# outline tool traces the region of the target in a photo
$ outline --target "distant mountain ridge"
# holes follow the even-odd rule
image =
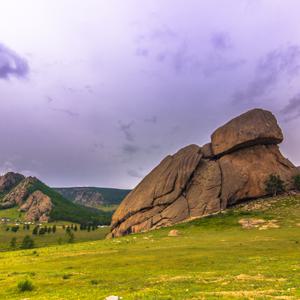
[[[12,172],[10,172],[0,177],[0,210],[15,208],[24,213],[24,218],[26,221],[37,222],[44,222],[60,220],[61,221],[67,221],[79,223],[87,223],[108,224],[111,216],[109,213],[96,209],[83,206],[72,202],[53,189],[49,187],[35,177],[26,177],[20,174]]]
[[[117,205],[121,203],[121,202],[127,195],[131,190],[125,189],[108,188],[94,187],[64,187],[60,188],[52,188],[63,196],[68,199],[75,203],[89,207],[92,207],[96,208],[102,205]]]

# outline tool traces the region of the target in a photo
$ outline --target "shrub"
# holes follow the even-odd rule
[[[265,189],[267,193],[273,196],[277,196],[276,195],[285,191],[284,181],[282,181],[279,175],[277,175],[271,174],[267,180],[266,179],[265,186],[266,186]]]
[[[28,235],[26,235],[23,240],[21,245],[21,249],[30,249],[34,247],[34,240]]]
[[[69,279],[72,275],[73,274],[65,274],[61,277],[65,280]]]
[[[38,233],[39,227],[37,226],[35,226],[32,232],[33,235],[37,235]]]
[[[12,226],[11,229],[12,232],[17,232],[19,230],[19,226],[17,224],[16,226]]]
[[[16,246],[17,238],[15,237],[13,237],[10,242],[10,246],[11,248],[15,248]]]
[[[300,190],[300,174],[299,174],[295,176],[294,179],[294,186],[299,192]]]
[[[19,291],[22,292],[28,291],[32,291],[34,287],[33,286],[32,282],[30,280],[26,279],[27,280],[23,280],[19,282],[17,286]]]
[[[72,231],[68,231],[66,232],[67,236],[67,242],[69,243],[73,243],[75,238],[74,233]]]

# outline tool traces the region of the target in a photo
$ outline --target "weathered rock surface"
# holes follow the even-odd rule
[[[74,188],[55,188],[57,191],[68,199],[69,199],[73,202],[84,206],[97,208],[98,206],[103,204],[105,203],[104,198],[100,192],[96,191],[93,190],[87,187],[78,187]]]
[[[16,206],[21,206],[30,194],[30,187],[39,180],[34,177],[28,177],[23,180],[16,186],[7,194],[5,196],[2,200],[0,204],[0,208],[8,208]]]
[[[235,118],[216,130],[211,137],[213,154],[218,156],[238,149],[260,144],[266,145],[267,144],[280,144],[283,140],[283,135],[281,130],[277,123],[276,119],[271,112],[259,109],[253,109]]]
[[[277,174],[287,183],[287,189],[291,187],[292,177],[297,173],[297,168],[289,161],[282,156],[277,145],[283,140],[282,133],[275,118],[270,112],[258,109],[254,109],[232,120],[214,132],[211,142],[201,147],[194,145],[187,146],[172,156],[168,156],[148,175],[142,181],[123,201],[113,216],[110,236],[115,237],[137,232],[145,231],[216,213],[234,204],[247,200],[265,196],[265,182],[271,174]]]
[[[17,185],[25,178],[23,175],[17,173],[11,172],[9,172],[2,176],[0,176],[0,192],[6,192],[10,190]]]
[[[168,223],[168,218],[174,218],[179,221],[184,220],[187,216],[187,206],[186,199],[179,197],[185,190],[189,181],[200,161],[202,156],[199,146],[191,145],[182,149],[172,156],[168,156],[161,162],[159,166],[154,169],[123,201],[113,216],[113,228],[118,227],[115,235],[120,235],[133,232],[137,232],[149,229],[157,224]],[[156,217],[162,212],[162,218]]]
[[[268,195],[265,189],[265,182],[270,174],[276,174],[280,176],[283,181],[287,184],[287,189],[291,189],[293,187],[292,178],[295,173],[296,175],[296,170],[292,163],[282,156],[277,145],[259,145],[239,150],[233,153],[221,157],[219,161],[223,177],[221,198],[222,204],[222,208],[225,208],[229,205],[235,204],[241,200],[256,198]]]
[[[46,222],[49,220],[49,216],[53,206],[51,199],[46,195],[40,191],[38,190],[34,192],[26,199],[25,203],[21,205],[20,210],[20,211],[25,212],[26,212],[25,216],[25,220],[27,221],[36,222],[34,221]]]
[[[0,205],[0,209],[5,209],[13,207],[18,206],[20,211],[26,212],[24,220],[32,222],[39,221],[47,222],[49,220],[49,216],[53,206],[51,199],[40,191],[31,188],[35,185],[39,183],[38,179],[34,177],[29,177],[25,178],[22,174],[21,176],[15,177],[22,180],[8,192],[1,200]]]

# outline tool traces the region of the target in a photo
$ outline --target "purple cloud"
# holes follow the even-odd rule
[[[136,145],[130,144],[124,144],[122,148],[123,153],[130,155],[137,153],[140,149],[140,147]]]
[[[26,60],[20,56],[12,50],[8,48],[4,45],[0,43],[0,79],[7,79],[11,76],[20,77],[18,78],[23,78],[27,76],[29,72],[29,66]]]
[[[246,89],[235,93],[233,98],[234,102],[245,101],[252,101],[260,97],[265,95],[273,89],[276,85],[280,79],[282,75],[286,75],[288,79],[295,77],[299,74],[300,66],[300,47],[296,45],[292,45],[285,48],[281,48],[270,51],[259,60],[256,67],[254,79],[251,81]]]
[[[289,103],[281,110],[281,113],[286,116],[287,116],[285,120],[287,122],[291,121],[300,117],[300,93],[290,99]]]
[[[133,121],[129,122],[131,123],[125,124],[120,121],[119,122],[119,127],[121,131],[124,135],[126,139],[126,140],[131,142],[135,139],[133,134],[132,131],[132,127],[134,123]]]
[[[137,178],[142,178],[143,176],[141,173],[136,170],[131,169],[127,171],[127,174],[132,177]]]
[[[211,39],[211,43],[215,50],[227,50],[231,48],[232,48],[232,42],[230,37],[228,33],[224,32],[216,32],[212,34]]]
[[[210,37],[213,48],[210,54],[202,52],[203,45],[193,43],[193,40],[185,34],[180,34],[167,27],[162,26],[158,28],[140,36],[137,42],[136,56],[141,58],[153,60],[157,63],[164,64],[169,67],[177,74],[183,75],[187,73],[193,73],[197,72],[201,74],[205,77],[211,76],[218,72],[225,72],[235,70],[245,63],[245,59],[233,58],[228,58],[227,53],[222,53],[221,50],[227,50],[232,48],[232,42],[229,34],[225,32],[216,32]]]

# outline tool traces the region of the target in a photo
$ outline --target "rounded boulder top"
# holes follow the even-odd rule
[[[243,148],[255,145],[278,144],[283,141],[283,134],[274,115],[270,112],[262,109],[253,109],[233,119],[218,129],[212,134],[211,139],[213,155],[218,156]]]

